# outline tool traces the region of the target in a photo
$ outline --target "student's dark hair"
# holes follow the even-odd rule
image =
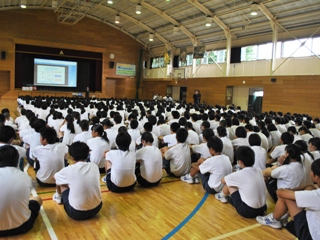
[[[5,143],[9,143],[10,139],[14,139],[16,135],[15,130],[10,126],[2,126],[4,127],[0,128],[0,142]]]
[[[176,133],[176,138],[179,143],[184,143],[186,140],[188,136],[188,131],[184,128],[179,128]]]
[[[99,123],[99,118],[95,116],[96,117],[92,117],[91,119],[91,123],[94,124]]]
[[[317,150],[320,150],[320,138],[318,137],[314,137],[310,139],[309,139],[308,143],[316,147]]]
[[[124,126],[122,126],[118,128],[118,133],[123,132],[127,133],[128,131],[128,129]]]
[[[250,134],[248,141],[249,141],[250,146],[260,146],[261,144],[261,139],[259,135],[257,134]]]
[[[122,116],[120,114],[116,114],[114,117],[114,120],[116,124],[118,124],[122,122]]]
[[[71,133],[75,134],[73,133],[75,133],[74,122],[73,124],[74,120],[74,119],[72,115],[68,114],[65,118],[65,119],[67,123],[67,129],[69,129]]]
[[[136,129],[137,128],[139,123],[138,122],[136,119],[132,119],[130,122],[130,125],[131,129]]]
[[[149,122],[153,125],[155,125],[157,123],[157,119],[156,116],[152,115],[150,115],[147,117],[148,121]]]
[[[235,135],[239,138],[245,138],[247,137],[247,133],[245,127],[241,126],[240,126],[236,128]]]
[[[311,169],[314,175],[315,176],[319,176],[320,178],[320,159],[316,159],[311,165]]]
[[[80,125],[80,126],[83,132],[84,131],[88,131],[89,127],[89,121],[87,120],[81,120]]]
[[[152,132],[153,126],[150,122],[146,122],[144,125],[144,127],[145,131],[150,132]]]
[[[113,123],[108,119],[104,119],[102,122],[102,125],[105,126],[109,127],[113,127]]]
[[[297,133],[296,127],[292,126],[291,126],[289,127],[288,127],[287,131],[292,133],[294,135],[298,134]]]
[[[194,130],[192,122],[189,122],[189,120],[186,124],[186,128],[188,129],[192,129],[191,130],[195,131],[195,128]]]
[[[234,125],[239,126],[240,124],[239,119],[235,118],[233,118],[232,121],[232,125]]]
[[[69,147],[69,153],[72,158],[76,161],[85,160],[88,158],[89,152],[90,151],[89,148],[86,143],[78,141],[78,142],[71,143],[73,144]]]
[[[55,129],[50,127],[45,127],[40,130],[40,134],[42,138],[42,139],[46,139],[49,145],[50,144],[54,144],[56,142],[57,138],[57,134]]]
[[[129,147],[131,143],[131,136],[127,133],[122,132],[118,133],[118,134],[116,138],[116,143],[119,149],[123,151],[128,151],[129,149]]]
[[[288,132],[285,132],[281,134],[281,139],[283,143],[284,144],[288,144],[293,143],[294,139],[294,136]]]
[[[206,129],[210,128],[210,123],[207,121],[203,121],[201,125],[202,126]]]
[[[26,109],[22,108],[24,109],[21,109],[20,114],[22,115],[26,115]]]
[[[207,146],[210,150],[211,147],[216,153],[221,153],[223,148],[223,144],[222,140],[219,137],[213,136],[209,138],[207,142]]]
[[[243,162],[244,166],[249,167],[254,165],[255,160],[255,156],[254,152],[250,147],[246,146],[239,146],[235,152],[235,157],[237,160],[241,160]]]
[[[312,137],[313,135],[308,128],[307,128],[303,126],[301,127],[300,127],[298,131],[301,132],[299,131],[304,131],[305,133],[309,133]]]
[[[34,121],[32,125],[32,127],[33,127],[35,131],[39,133],[42,128],[46,127],[46,122],[42,119],[38,119]]]
[[[12,146],[10,145],[4,145],[0,147],[0,168],[5,167],[17,167],[18,165],[19,158],[19,154],[17,150]]]
[[[74,111],[72,114],[73,118],[75,119],[77,124],[80,124],[80,119],[81,117],[79,112]]]
[[[246,129],[249,131],[253,131],[253,126],[250,124],[246,124],[245,126],[245,130]]]
[[[107,142],[109,143],[109,139],[107,138],[107,134],[104,130],[102,125],[99,124],[95,124],[93,125],[91,130],[97,132],[99,136]]]
[[[8,108],[4,108],[1,110],[1,114],[7,113],[11,113],[10,112]]]
[[[179,128],[180,128],[180,124],[176,122],[172,122],[174,123],[171,123],[170,128],[171,129],[173,133],[176,133]]]
[[[149,132],[144,132],[141,136],[141,140],[143,140],[147,142],[147,143],[150,142],[148,143],[153,143],[154,141],[153,135]]]
[[[294,143],[294,144],[301,148],[302,153],[307,153],[314,161],[314,157],[313,154],[312,154],[308,151],[308,147],[307,143],[303,140],[299,140]]]
[[[178,122],[180,125],[181,126],[185,126],[187,121],[188,120],[184,117],[181,117]]]
[[[172,111],[171,113],[174,119],[179,119],[180,115],[181,114],[177,111]]]
[[[273,131],[277,131],[278,130],[276,126],[272,123],[271,123],[269,124],[268,124],[267,128],[269,132]]]
[[[210,128],[206,128],[208,129],[204,129],[202,132],[203,137],[207,142],[208,140],[208,139],[214,136],[214,131]]]
[[[291,159],[294,159],[301,163],[301,155],[302,153],[301,148],[296,145],[291,143],[286,146],[285,150],[288,154],[288,155],[285,160],[283,164],[283,165],[288,164],[291,162]]]
[[[226,137],[227,135],[227,131],[225,127],[224,126],[220,126],[218,127],[217,128],[217,132],[220,137]]]

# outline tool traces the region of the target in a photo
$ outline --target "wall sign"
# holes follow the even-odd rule
[[[129,64],[117,63],[116,66],[116,75],[133,76],[135,76],[136,67],[137,66],[133,64]]]

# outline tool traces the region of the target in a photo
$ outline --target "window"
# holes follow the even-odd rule
[[[313,51],[312,55],[316,54],[319,55],[320,55],[320,37],[316,38],[314,38],[312,42],[312,51]]]
[[[161,68],[166,66],[164,62],[164,57],[154,57],[156,58],[152,58],[152,64],[151,68],[153,69],[154,68]]]
[[[308,49],[311,49],[312,43],[312,39],[300,39],[300,41],[296,40],[291,41],[287,41],[283,43],[283,48],[282,57],[286,58],[289,57],[300,57],[309,56],[311,55],[311,51]]]
[[[186,62],[183,62],[179,61],[179,66],[192,66],[193,58],[193,54],[188,54],[186,58]]]

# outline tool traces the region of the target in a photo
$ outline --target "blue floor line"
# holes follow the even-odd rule
[[[164,237],[163,236],[162,240],[166,240],[173,236],[176,233],[194,216],[204,203],[206,200],[209,194],[207,191],[206,193],[198,204],[192,212],[177,226],[169,233]]]

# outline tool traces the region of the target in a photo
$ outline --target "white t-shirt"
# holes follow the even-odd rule
[[[207,158],[213,156],[210,153],[208,146],[207,148],[207,143],[202,143],[198,145],[192,145],[192,150],[194,153],[198,153],[202,156],[201,157],[206,159]]]
[[[165,136],[170,134],[170,126],[166,124],[162,124],[158,126],[159,132],[159,136]]]
[[[110,128],[112,129],[108,129],[104,130],[107,134],[108,140],[109,138],[109,142],[111,149],[112,149],[116,148],[116,143],[115,143],[117,135],[118,135],[118,130],[116,129]]]
[[[40,133],[34,132],[34,133],[24,136],[23,139],[24,143],[28,144],[30,148],[29,157],[32,159],[34,159],[33,154],[32,156],[33,148],[40,145],[41,145],[40,140]]]
[[[301,185],[305,180],[305,174],[302,163],[296,162],[292,162],[289,164],[283,165],[271,171],[271,177],[276,178],[277,178],[277,188],[280,189],[290,189],[295,188]]]
[[[160,146],[158,144],[158,137],[153,133],[151,133],[153,137],[154,140],[152,145],[156,147]],[[136,144],[139,145],[141,144],[141,136],[136,140]]]
[[[48,126],[49,126],[55,129],[58,134],[59,130],[59,129],[61,125],[64,120],[62,119],[52,119],[49,124],[49,122],[48,121]]]
[[[224,155],[219,155],[208,158],[199,166],[201,174],[210,173],[210,176],[208,182],[209,187],[213,189],[217,192],[221,191],[224,185],[221,183],[221,179],[232,172],[232,166],[230,161],[228,157]]]
[[[190,150],[188,144],[184,143],[178,143],[178,144],[168,150],[165,154],[165,158],[170,161],[170,170],[174,175],[179,176],[180,176],[184,175],[190,171],[191,163],[191,159]]]
[[[306,216],[308,224],[309,231],[311,235],[312,239],[320,239],[320,230],[319,226],[320,218],[320,188],[316,189],[318,190],[306,191],[295,191],[295,195],[297,206],[300,208],[306,208]]]
[[[188,137],[186,141],[187,143],[191,145],[195,145],[199,144],[199,136],[196,132],[192,130],[188,130]]]
[[[1,191],[0,198],[0,214],[1,218],[0,225],[0,230],[5,230],[17,228],[27,221],[30,217],[31,213],[28,206],[29,204],[30,194],[32,187],[32,181],[30,177],[25,173],[18,169],[14,167],[2,167],[0,170],[0,187]]]
[[[272,159],[276,159],[285,154],[285,149],[287,145],[288,144],[285,144],[278,146],[274,148],[274,149],[271,153],[270,155]]]
[[[128,129],[128,133],[131,137],[134,142],[141,136],[140,132],[138,128],[134,129]]]
[[[264,170],[266,167],[266,160],[267,154],[265,149],[260,146],[251,146],[251,149],[254,151],[255,155],[255,162],[253,166],[253,167],[260,168],[262,170]]]
[[[261,147],[263,147],[267,152],[269,149],[268,138],[261,132],[257,132],[256,135],[257,133],[260,137],[261,141]]]
[[[177,144],[176,134],[174,133],[175,134],[171,134],[163,137],[164,144],[165,143],[167,143],[169,148],[170,147],[171,147]]]
[[[223,147],[222,154],[223,154],[229,157],[230,162],[233,163],[234,161],[234,151],[233,147],[232,142],[228,137],[223,137],[219,138],[221,139],[223,143]]]
[[[136,154],[136,158],[137,160],[141,160],[140,163],[140,168],[141,176],[149,182],[153,183],[159,181],[162,177],[162,156],[161,151],[157,148],[153,146],[145,146],[137,151]]]
[[[232,187],[236,187],[239,189],[239,193],[242,200],[245,203],[249,206],[256,209],[263,207],[266,203],[266,188],[265,183],[261,169],[252,167],[246,167],[241,170],[230,174],[225,177],[226,185]]]
[[[68,185],[70,189],[69,196],[69,202],[72,207],[77,210],[83,211],[87,211],[93,209],[99,205],[101,201],[100,182],[100,176],[98,167],[94,163],[80,162],[75,163],[77,164],[70,165],[57,173],[54,176],[57,185]]]
[[[106,141],[100,137],[94,137],[96,138],[92,138],[87,141],[87,144],[90,150],[90,161],[94,163],[100,168],[104,168],[105,166],[105,160],[104,155],[105,151],[110,150],[111,150],[110,144]]]
[[[32,155],[38,160],[40,165],[40,169],[37,171],[36,175],[39,180],[44,183],[54,184],[55,183],[54,174],[59,171],[64,167],[64,163],[65,156],[68,152],[68,147],[63,143],[57,143],[53,144],[48,144],[44,146],[42,145],[36,146],[33,150]]]
[[[106,153],[106,160],[111,162],[112,163],[111,172],[111,180],[116,186],[121,187],[127,187],[132,185],[136,182],[135,169],[136,159],[135,152],[129,151],[116,150],[112,150]]]
[[[74,140],[73,138],[73,142],[77,142],[78,141],[82,142],[87,143],[88,140],[91,139],[92,139],[92,133],[88,131],[84,131],[80,133],[75,135]]]
[[[239,147],[240,146],[248,146],[250,147],[249,143],[247,138],[237,138],[233,140],[232,139],[232,144],[234,148],[235,149]]]
[[[61,126],[60,131],[64,133],[63,137],[63,141],[61,141],[67,145],[71,145],[76,134],[81,133],[81,129],[78,124],[74,124],[75,133],[71,133],[71,131],[67,128],[67,124],[63,124],[65,125]]]
[[[268,147],[271,148],[273,146],[277,146],[281,144],[280,141],[281,135],[280,131],[276,130],[277,131],[270,131],[271,138],[272,144],[273,145]]]
[[[302,184],[313,184],[313,182],[310,175],[311,167],[312,162],[314,161],[312,157],[307,153],[304,153],[302,159],[303,165],[304,163],[305,179],[305,183]]]

